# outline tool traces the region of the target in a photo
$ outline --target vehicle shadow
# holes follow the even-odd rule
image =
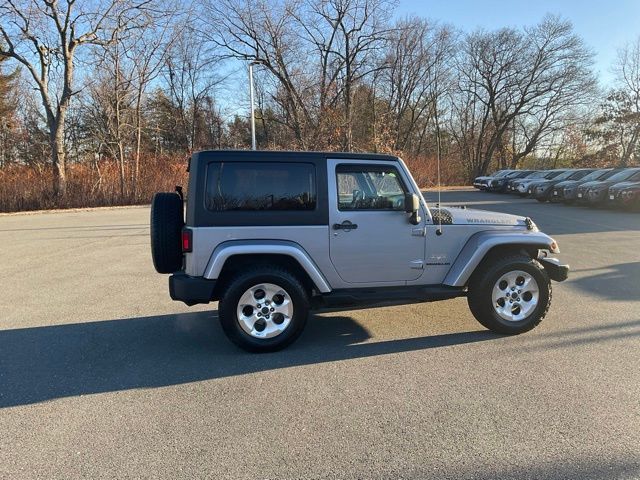
[[[609,300],[628,301],[640,298],[640,262],[629,262],[599,268],[574,270],[573,273],[578,275],[570,279],[570,284],[592,295]],[[599,272],[592,275],[581,276],[581,274],[587,272]]]
[[[0,331],[0,408],[22,405],[71,396],[140,388],[158,387],[246,374],[289,367],[448,346],[496,339],[501,337],[484,330],[369,343],[364,343],[370,336],[366,329],[349,317],[335,316],[312,316],[302,337],[288,349],[270,354],[249,354],[235,347],[224,337],[215,312],[199,312]]]
[[[459,480],[471,479],[476,480],[567,480],[610,480],[637,479],[640,475],[640,462],[632,456],[627,458],[600,458],[596,459],[576,458],[559,458],[554,461],[542,460],[532,464],[515,465],[504,468],[488,465],[478,461],[465,469],[457,469],[447,472],[446,478],[455,478]],[[425,470],[417,469],[409,473],[405,478],[444,478],[440,472],[434,474],[433,469]]]
[[[543,351],[547,351],[571,348],[576,348],[596,344],[602,344],[606,342],[631,341],[640,336],[640,320],[608,323],[591,326],[561,330],[535,336],[524,337],[523,342],[509,347],[503,351],[518,355]]]

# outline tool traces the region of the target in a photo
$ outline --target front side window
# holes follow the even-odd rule
[[[315,210],[317,201],[316,190],[315,167],[311,163],[279,162],[212,162],[207,166],[206,193],[205,200],[206,208],[211,211],[286,211]]]
[[[354,165],[339,165],[336,170],[338,201],[338,207],[340,211],[351,210],[404,210],[404,200],[406,191],[397,171],[394,167],[383,166],[377,167],[365,167]]]

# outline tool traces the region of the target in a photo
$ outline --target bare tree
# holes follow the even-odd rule
[[[515,166],[521,158],[531,153],[545,136],[564,127],[563,117],[569,110],[591,102],[591,94],[595,89],[595,81],[590,70],[593,55],[574,32],[570,23],[553,16],[547,16],[540,24],[522,31],[503,29],[496,32],[476,32],[467,36],[463,43],[457,65],[460,78],[455,98],[457,115],[452,126],[461,149],[467,157],[465,161],[470,176],[486,172],[498,150],[506,151],[510,135],[519,136],[513,144],[518,149],[512,152],[511,164]]]
[[[324,99],[330,88],[334,88],[336,93],[335,97],[341,99],[343,111],[344,132],[342,148],[347,151],[353,150],[353,102],[354,90],[358,83],[362,81],[381,67],[376,60],[377,54],[383,47],[391,33],[387,23],[390,10],[390,2],[383,0],[324,0],[317,2],[310,2],[310,15],[305,16],[300,24],[318,51],[321,69],[320,97]],[[322,107],[327,102],[321,100]]]
[[[306,57],[301,46],[302,42],[296,28],[296,20],[301,14],[293,14],[299,7],[299,2],[289,1],[241,0],[212,0],[208,5],[209,18],[212,28],[210,39],[217,45],[225,49],[229,56],[249,62],[258,62],[278,80],[278,87],[272,98],[281,104],[286,112],[285,121],[292,130],[296,141],[304,147],[306,143],[306,130],[314,125],[314,118],[305,94],[309,70]]]
[[[120,194],[124,197],[127,187],[127,181],[126,162],[130,148],[133,130],[133,105],[134,101],[133,68],[124,55],[123,50],[124,46],[116,36],[114,43],[105,48],[97,50],[98,60],[93,67],[94,73],[93,78],[87,90],[89,94],[83,99],[86,128],[98,139],[100,145],[107,153],[109,157],[117,161],[119,174]]]
[[[601,115],[596,119],[596,126],[601,126],[601,133],[607,142],[605,148],[617,151],[620,165],[626,166],[634,159],[640,158],[640,36],[635,41],[628,44],[619,50],[613,69],[616,76],[616,89],[610,92],[603,106]]]
[[[0,33],[5,45],[0,47],[0,56],[12,58],[24,66],[37,86],[45,113],[49,132],[54,180],[54,193],[58,196],[66,195],[65,130],[65,119],[72,97],[75,93],[75,64],[78,48],[87,45],[103,45],[112,42],[119,28],[131,28],[134,23],[133,18],[152,0],[114,0],[91,2],[83,2],[77,6],[75,0],[63,2],[56,0],[5,0],[0,6]]]
[[[158,77],[167,60],[167,55],[176,37],[174,27],[179,12],[174,8],[163,8],[161,12],[145,12],[146,28],[139,29],[136,34],[129,37],[125,44],[125,54],[132,67],[133,74],[131,79],[134,92],[134,126],[135,130],[134,165],[132,176],[133,189],[134,195],[138,196],[138,181],[140,174],[140,160],[142,145],[143,125],[143,104],[149,87]]]
[[[443,74],[447,71],[454,51],[454,35],[450,28],[438,26],[418,17],[399,21],[390,40],[385,57],[385,67],[379,76],[378,90],[388,103],[390,120],[394,133],[394,150],[409,150],[419,152],[423,144],[425,135],[434,115],[434,101],[440,97],[446,84]]]
[[[200,120],[216,86],[225,80],[224,76],[219,73],[219,57],[209,49],[207,44],[203,42],[199,31],[194,30],[185,23],[174,27],[174,39],[166,56],[163,70],[163,74],[170,92],[170,96],[177,108],[179,125],[185,141],[185,147],[192,152],[198,145],[198,139],[200,132]]]
[[[19,73],[17,69],[9,73],[4,73],[3,68],[3,63],[7,58],[0,56],[0,167],[6,165],[9,156],[8,154],[10,147],[10,138],[17,125],[16,116],[18,106],[16,100],[18,96],[16,83]]]
[[[331,112],[339,107],[342,112],[339,126],[342,131],[342,149],[352,149],[353,95],[355,86],[381,67],[375,58],[389,32],[386,24],[390,3],[386,0],[322,0],[317,2],[298,0],[268,1],[262,0],[216,0],[209,3],[210,22],[213,26],[212,41],[226,50],[231,57],[261,64],[278,81],[271,93],[272,98],[283,110],[283,119],[293,132],[296,142],[305,147],[320,144],[327,135],[324,125],[337,118]]]

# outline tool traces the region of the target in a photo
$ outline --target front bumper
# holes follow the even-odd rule
[[[587,197],[587,201],[591,204],[601,204],[605,202],[607,197],[607,190],[603,190],[599,191],[588,191],[586,197]]]
[[[533,193],[533,197],[537,199],[547,199],[551,196],[552,188],[547,188],[542,190],[538,188],[535,189]]]
[[[170,295],[173,300],[181,301],[190,306],[197,304],[204,304],[208,303],[212,300],[216,281],[200,277],[191,277],[182,272],[176,272],[169,277],[169,287]]]
[[[505,184],[499,184],[488,184],[486,188],[486,190],[487,190],[491,192],[501,192],[505,190]]]
[[[562,189],[558,189],[554,188],[551,194],[550,199],[552,202],[556,202],[561,201],[565,199],[564,194],[564,190]]]
[[[618,190],[609,190],[606,197],[606,205],[610,207],[619,207],[625,205],[625,199],[623,196],[623,190],[622,189]]]
[[[549,257],[540,258],[539,260],[545,269],[545,270],[551,279],[558,282],[562,282],[568,278],[570,269],[569,265],[561,264],[557,258]]]
[[[625,207],[636,207],[640,206],[640,192],[622,191],[621,196],[620,204]]]
[[[588,202],[588,195],[587,191],[583,190],[578,190],[575,195],[575,198],[573,198],[576,202],[580,203],[584,203]]]

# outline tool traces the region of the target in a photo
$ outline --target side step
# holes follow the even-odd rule
[[[329,293],[316,296],[312,298],[312,308],[320,310],[328,309],[361,308],[369,308],[444,300],[468,295],[467,289],[463,287],[455,287],[440,285],[432,286],[413,286],[345,289],[335,290]]]

